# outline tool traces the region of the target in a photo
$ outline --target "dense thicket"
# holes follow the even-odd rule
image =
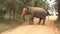
[[[40,7],[41,7],[45,9],[48,9],[49,7],[47,3],[45,1],[41,0],[0,0],[0,20],[3,19],[16,19],[16,17],[19,17],[22,10],[22,8],[23,8],[27,6],[32,6],[33,8],[33,6],[37,7],[35,6]]]

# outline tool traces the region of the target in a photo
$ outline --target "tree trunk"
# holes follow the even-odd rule
[[[10,13],[9,19],[11,19],[11,10],[9,10],[9,15]]]
[[[13,0],[12,5],[13,3],[13,20],[15,19],[15,15],[16,7],[16,3],[15,5],[16,0]]]
[[[15,9],[13,9],[13,19],[15,19]]]
[[[59,3],[60,0],[56,1],[58,2],[58,17],[57,19],[59,22],[60,18],[60,1]]]
[[[60,20],[60,10],[58,10],[58,16],[57,20]]]

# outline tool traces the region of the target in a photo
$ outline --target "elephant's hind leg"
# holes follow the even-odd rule
[[[45,25],[45,19],[47,18],[44,18],[43,21],[43,25]]]
[[[43,18],[40,18],[38,24],[40,24],[40,23],[42,19]]]

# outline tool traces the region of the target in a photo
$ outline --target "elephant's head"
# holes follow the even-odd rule
[[[21,13],[21,16],[24,16],[26,14],[28,10],[25,8],[24,7]]]
[[[23,16],[23,18],[25,22],[25,18],[24,18],[26,14],[29,14],[29,8],[27,6],[25,9],[24,7],[21,13],[22,18]]]

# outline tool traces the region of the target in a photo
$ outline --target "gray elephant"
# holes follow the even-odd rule
[[[22,15],[24,20],[25,20],[24,16],[25,18],[25,15],[30,14],[30,18],[29,23],[32,24],[33,24],[33,21],[34,17],[39,18],[40,19],[38,24],[40,24],[41,20],[43,20],[43,26],[45,23],[46,16],[50,13],[48,12],[44,9],[39,7],[26,7],[28,8],[23,8],[23,10],[21,14],[21,17]]]

